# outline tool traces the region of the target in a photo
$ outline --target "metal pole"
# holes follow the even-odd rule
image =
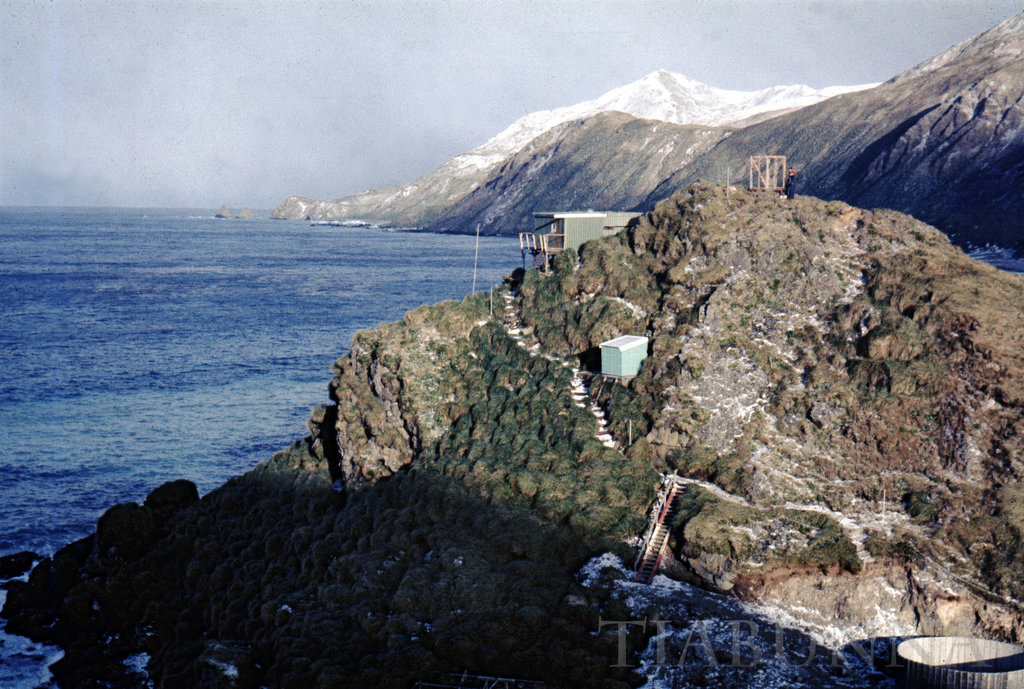
[[[475,252],[474,265],[473,282],[472,293],[475,294],[476,288],[477,271],[479,248],[479,240],[480,224],[478,223],[476,227],[476,245]]]

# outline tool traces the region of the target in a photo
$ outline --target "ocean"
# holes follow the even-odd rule
[[[398,318],[419,304],[462,298],[473,289],[475,237],[344,227],[312,226],[307,222],[211,218],[213,211],[112,209],[0,208],[0,520],[0,556],[28,549],[45,556],[92,531],[101,512],[115,503],[142,500],[156,486],[179,477],[194,481],[202,495],[305,435],[310,408],[326,402],[331,363],[346,353],[356,331]],[[0,687],[32,687],[46,677],[45,662],[53,651],[6,634],[0,637]],[[477,290],[486,290],[522,263],[517,239],[480,237]]]

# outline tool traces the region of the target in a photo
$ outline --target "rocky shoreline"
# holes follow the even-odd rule
[[[666,602],[652,594],[642,610],[629,607],[621,573],[587,585],[580,569],[604,552],[629,562],[662,473],[674,472],[688,481],[672,530],[664,572],[702,588],[754,603],[837,644],[827,626],[877,636],[911,633],[974,634],[1019,642],[1024,636],[1019,549],[1024,499],[1024,365],[1023,278],[971,260],[935,230],[904,215],[800,197],[794,202],[698,182],[661,203],[623,233],[557,257],[549,274],[518,271],[495,296],[508,312],[492,316],[487,294],[414,309],[401,321],[360,332],[333,370],[330,405],[312,411],[308,437],[202,498],[188,481],[165,484],[143,502],[114,506],[99,519],[96,532],[36,564],[27,582],[11,582],[3,613],[12,632],[60,644],[67,654],[52,668],[61,686],[259,687],[408,686],[462,672],[542,680],[550,686],[637,687],[646,678],[614,662],[620,647],[639,662],[656,631],[632,630],[623,637],[600,621],[667,615]],[[598,438],[594,414],[576,403],[578,373],[592,367],[599,342],[628,332],[648,333],[652,347],[639,375],[628,383],[596,380],[584,393],[606,419],[611,445]]]

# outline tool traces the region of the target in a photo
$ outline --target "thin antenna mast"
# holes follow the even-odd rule
[[[477,271],[478,260],[479,250],[479,240],[480,226],[479,222],[476,226],[476,242],[474,263],[473,284],[472,288],[472,292],[474,295],[476,291]]]

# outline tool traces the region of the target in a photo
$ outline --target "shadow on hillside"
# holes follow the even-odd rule
[[[282,456],[230,482],[148,531],[147,542],[126,547],[134,535],[132,519],[146,520],[142,509],[132,509],[119,547],[99,553],[95,536],[69,546],[36,568],[29,582],[10,591],[8,614],[20,634],[60,641],[67,655],[52,668],[62,687],[137,686],[143,679],[121,661],[129,655],[148,654],[148,670],[155,684],[166,687],[351,686],[405,686],[459,672],[539,679],[558,686],[627,686],[628,670],[613,667],[616,638],[597,633],[602,601],[575,583],[576,572],[592,553],[568,527],[551,525],[524,511],[497,504],[427,470],[407,471],[338,500],[326,469],[299,469]]]

